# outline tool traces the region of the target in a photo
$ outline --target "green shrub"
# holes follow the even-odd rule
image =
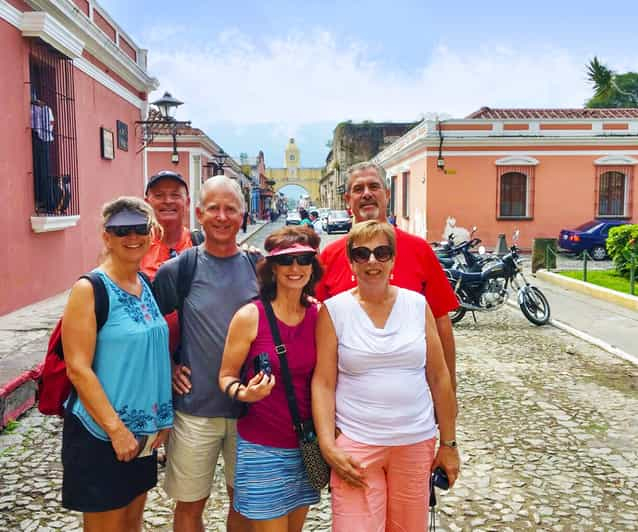
[[[626,225],[615,227],[610,229],[606,244],[608,254],[613,260],[616,271],[625,277],[629,277],[630,263],[632,252],[638,261],[638,224]]]

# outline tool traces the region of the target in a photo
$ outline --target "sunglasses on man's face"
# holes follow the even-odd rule
[[[145,236],[149,234],[151,227],[149,224],[142,224],[138,225],[134,225],[118,226],[110,227],[106,228],[106,231],[118,237],[124,237],[130,234],[130,233],[134,233],[141,236]]]
[[[312,264],[315,257],[314,253],[295,254],[288,254],[280,255],[269,257],[271,261],[278,265],[285,266],[291,266],[295,260],[299,266],[308,266]]]
[[[351,253],[351,257],[354,262],[361,264],[368,262],[372,254],[378,262],[388,262],[394,255],[392,248],[388,245],[382,245],[371,249],[363,246],[352,248]]]

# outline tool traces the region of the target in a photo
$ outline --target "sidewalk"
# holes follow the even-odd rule
[[[549,300],[551,311],[551,317],[554,325],[573,334],[578,331],[594,338],[578,335],[584,339],[590,341],[613,353],[622,355],[619,351],[626,353],[638,361],[638,340],[636,334],[638,330],[638,312],[570,290],[542,280],[537,277],[527,277],[530,281],[541,289]]]
[[[47,346],[50,332],[57,322],[62,313],[68,297],[68,290],[55,296],[22,308],[0,317],[0,429],[4,428],[10,419],[15,419],[29,408],[34,405],[37,386],[36,381],[39,376],[40,365],[43,361]],[[246,234],[240,231],[237,237],[238,244],[242,244],[268,224],[260,222],[248,225]]]

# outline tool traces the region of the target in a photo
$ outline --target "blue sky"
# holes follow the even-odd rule
[[[186,0],[179,3],[162,0],[101,0],[101,4],[138,44],[149,49],[149,70],[162,84],[151,100],[167,90],[184,101],[177,118],[192,121],[234,156],[243,151],[253,155],[263,148],[268,166],[281,166],[287,138],[294,135],[300,147],[303,166],[323,166],[328,149],[325,145],[338,121],[386,120],[408,121],[439,113],[461,118],[484,105],[495,107],[580,107],[591,94],[583,67],[594,54],[616,71],[638,70],[637,32],[638,2],[626,0],[591,1],[587,0],[538,0],[532,3],[496,0],[417,1],[307,0],[294,2],[282,0],[221,2]]]

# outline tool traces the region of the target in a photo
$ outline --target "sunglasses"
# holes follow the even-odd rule
[[[279,255],[268,257],[271,261],[278,265],[285,266],[290,266],[296,261],[299,266],[308,266],[312,264],[315,258],[316,253],[306,253],[302,254],[296,254],[298,255],[290,254]]]
[[[352,248],[350,252],[351,257],[354,262],[361,264],[368,262],[372,254],[378,262],[387,262],[394,256],[394,252],[390,245],[382,245],[372,249],[363,246]]]
[[[141,224],[137,225],[132,225],[118,226],[110,227],[106,228],[106,231],[118,237],[124,237],[132,233],[142,236],[147,236],[150,232],[151,228],[150,224]]]

